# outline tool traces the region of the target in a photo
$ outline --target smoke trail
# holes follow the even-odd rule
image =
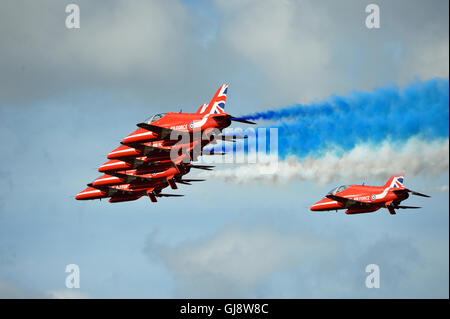
[[[407,176],[415,176],[423,174],[437,176],[448,171],[449,165],[449,81],[442,79],[434,79],[424,82],[416,82],[403,89],[392,87],[377,89],[369,93],[353,92],[347,96],[332,96],[326,100],[312,103],[308,105],[295,105],[290,107],[244,116],[243,119],[271,121],[275,123],[266,127],[278,128],[278,154],[281,159],[277,164],[277,170],[265,163],[251,164],[205,173],[203,177],[215,177],[238,183],[261,181],[270,183],[296,180],[313,181],[323,184],[333,181],[373,178],[383,181],[393,173],[405,172]],[[236,145],[235,150],[252,152],[256,150]],[[233,151],[232,146],[222,147],[226,151]],[[266,171],[272,172],[269,174],[260,173]]]
[[[247,120],[265,120],[276,121],[274,125],[268,126],[278,128],[279,144],[278,142],[279,155],[284,158],[290,155],[294,155],[301,159],[307,156],[321,157],[329,150],[339,151],[341,155],[363,143],[377,144],[387,140],[399,145],[414,136],[426,141],[448,138],[449,132],[449,84],[448,79],[434,79],[424,82],[416,82],[403,89],[395,87],[379,88],[370,93],[355,91],[347,96],[332,96],[326,100],[312,103],[308,105],[296,105],[289,107],[240,117]]]
[[[449,170],[449,140],[429,142],[413,138],[405,142],[399,149],[386,141],[375,148],[367,144],[358,145],[350,151],[340,156],[333,152],[328,152],[320,158],[308,157],[301,159],[295,156],[290,156],[283,161],[276,163],[275,168],[266,166],[274,164],[249,164],[227,169],[219,169],[209,172],[200,173],[199,176],[206,178],[217,178],[241,184],[256,182],[266,182],[271,184],[279,182],[289,182],[295,180],[316,182],[320,184],[326,184],[332,181],[358,181],[369,178],[373,178],[382,181],[394,173],[406,172],[406,176],[417,176],[423,174],[431,176],[437,176]],[[264,171],[269,171],[271,174],[260,174]]]

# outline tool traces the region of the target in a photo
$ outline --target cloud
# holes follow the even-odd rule
[[[387,236],[378,240],[371,245],[363,252],[359,258],[361,266],[371,264],[371,263],[376,264],[380,267],[380,273],[382,276],[382,282],[384,286],[390,290],[390,294],[394,293],[393,289],[397,290],[404,280],[409,278],[411,269],[417,264],[421,264],[421,256],[418,249],[413,242],[404,238],[400,238],[387,235]]]
[[[14,282],[9,281],[0,279],[0,298],[7,299],[86,299],[92,297],[89,293],[78,290],[73,289],[69,289],[46,291],[37,291],[32,289],[26,288]]]
[[[257,94],[264,96],[264,104],[301,102],[339,92],[346,92],[356,88],[367,89],[382,85],[389,81],[401,84],[408,83],[416,77],[424,79],[437,76],[448,77],[448,15],[440,13],[448,10],[448,1],[434,1],[432,6],[424,6],[421,1],[378,1],[381,11],[381,28],[376,30],[368,30],[364,24],[366,16],[365,9],[367,3],[355,1],[238,1],[220,0],[216,3],[225,16],[221,32],[222,37],[239,57],[245,60],[257,70],[259,77],[253,85],[258,88]]]
[[[68,30],[64,23],[66,17],[65,8],[67,4],[44,0],[39,3],[24,1],[3,1],[0,16],[0,37],[2,41],[2,55],[0,62],[4,83],[0,89],[0,101],[6,104],[27,103],[33,100],[72,94],[93,92],[97,93],[116,88],[125,93],[133,87],[138,91],[146,89],[147,96],[171,84],[180,83],[185,76],[177,70],[183,68],[185,58],[191,55],[191,23],[183,5],[176,1],[137,1],[125,4],[121,1],[111,1],[104,5],[82,0],[77,2],[80,8],[81,29]]]
[[[283,232],[270,227],[255,225],[250,229],[230,226],[207,238],[189,242],[185,242],[173,247],[156,242],[154,234],[149,236],[144,252],[153,260],[160,260],[178,282],[177,292],[180,296],[199,297],[242,297],[252,295],[260,283],[277,272],[311,264],[315,262],[317,267],[324,267],[333,259],[338,258],[339,250],[333,241],[313,235],[307,231],[290,232]]]
[[[389,298],[436,298],[448,298],[448,243],[444,240],[437,240],[428,236],[427,238],[407,237],[385,234],[385,236],[374,242],[361,253],[357,260],[357,264],[362,266],[372,263],[377,264],[380,268],[380,288],[377,292],[375,289],[367,289],[362,291],[364,297]],[[408,291],[404,292],[407,286]]]
[[[27,298],[27,299],[42,298],[44,297],[44,295],[40,293],[32,291],[29,291],[9,281],[4,280],[0,280],[0,298],[4,299],[8,299]]]
[[[157,239],[156,233],[152,233],[147,240],[144,252],[152,262],[160,262],[173,277],[175,284],[175,297],[204,298],[360,298],[402,298],[445,297],[449,293],[441,282],[448,279],[448,259],[440,253],[449,249],[447,241],[428,237],[424,238],[420,233],[415,234],[414,239],[400,230],[394,235],[389,234],[390,226],[375,234],[354,229],[343,232],[342,225],[338,227],[334,224],[325,232],[314,232],[298,226],[280,229],[261,220],[255,221],[250,228],[230,225],[204,238],[181,242],[175,245],[164,244]],[[381,289],[368,289],[365,285],[366,275],[365,269],[368,264],[376,264],[380,267]],[[348,225],[355,219],[353,215],[344,225]],[[372,219],[374,228],[379,225]]]
[[[48,292],[47,293],[48,297],[52,299],[87,299],[91,297],[89,293],[74,289],[66,289],[62,290],[56,290]]]
[[[198,176],[204,178],[216,178],[241,184],[258,182],[275,183],[284,183],[296,180],[305,181],[313,181],[320,184],[326,184],[332,181],[359,181],[372,178],[382,181],[386,180],[391,174],[404,172],[407,176],[417,176],[421,174],[437,176],[448,171],[449,167],[449,139],[427,142],[412,138],[402,145],[385,141],[379,145],[367,144],[360,144],[344,154],[337,154],[331,151],[318,158],[310,157],[299,159],[295,156],[291,156],[277,162],[273,162],[242,165],[234,168],[216,169],[212,171],[199,173]]]
[[[200,5],[176,1],[135,1],[125,4],[121,1],[109,1],[101,4],[83,0],[77,2],[81,11],[81,29],[69,30],[65,27],[65,3],[50,1],[33,2],[16,0],[2,1],[0,16],[0,37],[2,41],[0,102],[5,105],[29,104],[33,101],[83,94],[117,95],[140,99],[150,105],[168,108],[175,104],[201,105],[211,89],[222,82],[230,82],[236,99],[229,98],[238,110],[245,112],[274,105],[300,103],[335,93],[342,93],[357,89],[365,90],[389,83],[405,84],[415,78],[448,77],[448,27],[448,1],[435,1],[431,4],[420,1],[381,1],[382,29],[370,30],[364,27],[365,4],[355,1],[326,2],[306,1],[218,1]]]

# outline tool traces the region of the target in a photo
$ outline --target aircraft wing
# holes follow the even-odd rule
[[[174,181],[177,183],[188,185],[192,185],[191,182],[196,182],[205,181],[205,179],[181,179]]]
[[[121,144],[126,146],[140,150],[144,152],[144,155],[155,154],[160,153],[164,153],[168,154],[172,151],[170,149],[162,148],[151,146],[146,145],[139,143],[127,143],[121,142]]]
[[[107,192],[107,196],[111,196],[115,194],[128,195],[134,195],[137,193],[133,192],[124,190],[116,188],[105,186],[96,186],[91,183],[86,185],[90,187],[91,187]]]
[[[162,139],[169,139],[173,133],[175,137],[182,136],[191,138],[189,133],[162,127],[145,123],[138,123],[137,126],[139,127],[155,133]]]
[[[179,194],[166,194],[160,193],[155,196],[160,197],[182,197],[185,195]]]
[[[208,170],[208,171],[213,169],[215,166],[208,165],[204,165],[190,164],[190,168],[192,168],[204,170]]]
[[[326,195],[327,198],[334,200],[343,204],[345,206],[343,207],[356,206],[354,205],[361,206],[371,206],[371,204],[366,202],[359,201],[348,198],[343,197],[329,194],[330,195]]]
[[[161,166],[165,165],[157,162],[148,162],[140,159],[134,158],[124,157],[119,159],[122,161],[128,163],[131,165],[131,168],[138,168],[142,166]]]
[[[139,181],[144,182],[148,182],[156,180],[156,179],[149,178],[140,176],[132,175],[122,173],[114,172],[109,173],[109,174],[117,177],[125,179],[126,182]]]
[[[137,167],[145,164],[145,161],[144,161],[140,159],[135,158],[131,158],[123,157],[125,158],[121,158],[122,161],[130,164],[134,166],[132,167]]]

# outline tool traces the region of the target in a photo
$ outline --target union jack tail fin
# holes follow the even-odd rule
[[[203,104],[197,111],[196,113],[199,114],[204,113],[204,112],[206,109],[208,105],[209,104]]]
[[[218,114],[226,113],[224,111],[228,86],[228,84],[223,84],[218,90],[213,97],[209,104],[205,107],[204,108],[205,104],[199,109],[197,113]]]
[[[403,174],[393,175],[392,175],[388,180],[384,186],[384,188],[396,188],[403,187],[404,179],[404,174],[402,173]]]

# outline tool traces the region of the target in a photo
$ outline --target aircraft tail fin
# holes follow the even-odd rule
[[[197,111],[196,113],[199,114],[205,113],[204,112],[206,109],[208,105],[209,104],[203,104]]]
[[[226,100],[228,85],[229,84],[223,84],[217,91],[208,105],[206,106],[204,110],[203,109],[202,110],[203,106],[198,111],[203,110],[203,112],[199,112],[197,113],[216,114],[220,114],[225,113],[224,111]]]
[[[403,174],[392,175],[388,180],[384,186],[384,188],[397,188],[404,187],[403,182],[404,184],[404,174],[402,173]]]

